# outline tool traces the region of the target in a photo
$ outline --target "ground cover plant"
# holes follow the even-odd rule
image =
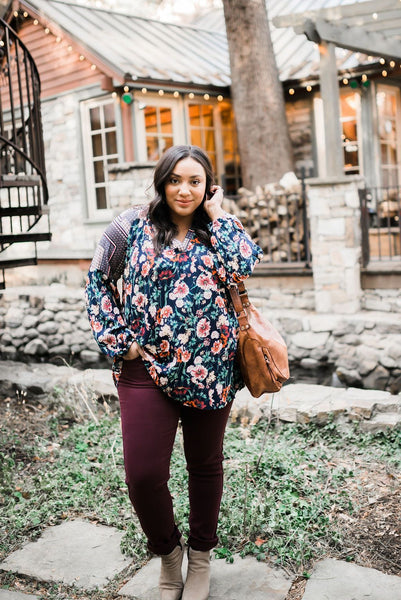
[[[372,435],[361,433],[357,424],[346,429],[332,422],[322,426],[269,423],[265,420],[253,425],[234,423],[228,427],[225,446],[225,486],[219,527],[220,545],[215,551],[216,556],[231,561],[234,553],[250,554],[283,568],[292,575],[308,576],[314,562],[324,556],[332,556],[378,568],[389,573],[400,574],[401,528],[399,509],[400,495],[401,431]],[[121,549],[132,557],[136,569],[148,558],[144,537],[130,506],[124,481],[120,427],[117,411],[94,418],[89,416],[78,423],[48,405],[30,405],[17,398],[3,401],[0,407],[0,559],[19,547],[24,541],[38,537],[46,526],[60,523],[63,519],[81,517],[125,530]],[[183,456],[181,434],[175,444],[170,485],[180,526],[186,531],[188,514],[186,494],[181,493],[187,479]],[[52,598],[50,586],[46,597]]]

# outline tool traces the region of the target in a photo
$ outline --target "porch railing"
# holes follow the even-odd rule
[[[401,264],[401,186],[393,186],[386,188],[366,188],[359,191],[360,197],[362,244],[362,266],[364,267],[373,262],[392,262]]]

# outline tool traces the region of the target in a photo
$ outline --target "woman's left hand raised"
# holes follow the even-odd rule
[[[213,185],[210,189],[210,191],[207,195],[204,205],[205,210],[212,221],[220,217],[224,216],[225,212],[222,208],[222,204],[224,197],[224,191],[221,187],[217,185]]]

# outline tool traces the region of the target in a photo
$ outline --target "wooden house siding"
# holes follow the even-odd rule
[[[94,71],[91,67],[92,63],[86,59],[82,60],[75,47],[71,44],[72,50],[68,51],[69,41],[64,39],[57,43],[56,36],[51,33],[46,34],[44,29],[40,24],[34,25],[33,21],[29,20],[24,24],[19,33],[20,38],[29,49],[38,68],[41,81],[41,97],[45,98],[84,86],[100,85],[103,73],[97,66]]]

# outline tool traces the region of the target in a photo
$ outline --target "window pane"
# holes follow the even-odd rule
[[[172,133],[172,118],[171,109],[165,108],[161,108],[160,111],[160,118],[161,132],[164,134]]]
[[[202,139],[201,130],[199,129],[192,129],[191,132],[191,144],[194,145],[198,145],[196,146],[202,147]]]
[[[191,127],[195,127],[200,126],[200,106],[198,105],[189,105],[189,111],[190,125]]]
[[[173,145],[173,138],[171,137],[166,137],[164,138],[160,138],[160,152],[162,153]]]
[[[157,131],[157,111],[156,107],[147,106],[144,110],[146,132],[149,133],[156,133]]]
[[[118,162],[118,158],[112,158],[107,160],[107,164],[117,164]]]
[[[106,154],[110,155],[111,154],[117,154],[117,141],[116,134],[115,130],[110,132],[106,132],[105,136],[106,138],[106,150],[107,148]]]
[[[94,164],[94,168],[95,182],[98,183],[104,182],[105,178],[104,177],[104,169],[103,160],[99,160],[101,161],[95,161]]]
[[[156,161],[160,158],[159,154],[158,137],[156,136],[147,136],[147,156],[148,160],[152,161]]]
[[[92,146],[93,156],[95,157],[102,156],[103,154],[102,142],[102,138],[101,134],[96,134],[92,136]]]
[[[205,138],[206,136],[205,145],[205,149],[208,153],[216,151],[215,150],[215,146],[214,131],[210,130],[205,132]]]
[[[104,114],[104,127],[106,128],[115,127],[115,112],[114,103],[108,103],[103,106]]]
[[[348,122],[344,122],[343,125],[343,132],[346,139],[352,141],[356,141],[357,139],[357,129],[356,122],[354,121],[350,121]]]
[[[106,191],[104,187],[97,187],[96,190],[96,206],[98,210],[106,209],[107,207]]]
[[[354,167],[358,166],[358,152],[357,148],[358,147],[353,144],[346,144],[344,148],[344,158],[345,166],[348,170],[350,167]]]
[[[203,123],[202,123],[204,127],[213,127],[213,110],[212,106],[208,105],[202,105],[202,111]]]
[[[90,121],[91,129],[92,131],[97,130],[101,128],[100,119],[100,107],[96,107],[91,109],[90,110]]]

